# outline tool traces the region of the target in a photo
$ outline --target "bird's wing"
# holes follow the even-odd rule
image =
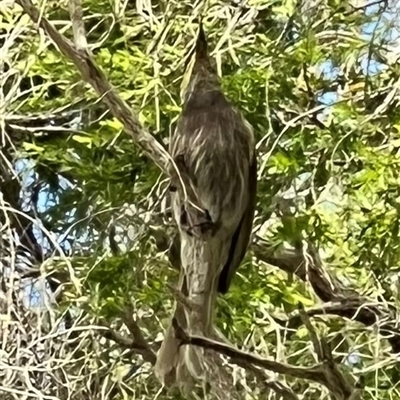
[[[241,220],[232,238],[228,259],[219,277],[218,288],[218,292],[225,294],[229,289],[232,280],[236,272],[246,253],[252,231],[253,221],[256,204],[257,180],[257,165],[256,156],[255,153],[249,168],[249,202]]]

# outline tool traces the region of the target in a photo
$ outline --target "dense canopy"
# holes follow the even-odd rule
[[[231,399],[320,399],[325,398],[387,400],[400,398],[398,356],[400,351],[399,304],[400,246],[399,229],[400,199],[399,9],[395,1],[250,1],[118,1],[91,0],[83,2],[83,17],[88,47],[103,74],[82,76],[70,56],[63,55],[45,25],[31,22],[29,0],[19,0],[0,3],[0,398],[4,399],[178,399],[178,391],[163,389],[151,369],[173,309],[178,272],[174,266],[173,238],[177,230],[171,217],[168,177],[154,161],[158,156],[148,152],[149,142],[138,137],[112,108],[107,91],[102,95],[86,81],[102,79],[109,81],[140,123],[140,132],[153,135],[162,155],[180,112],[185,65],[196,38],[198,18],[201,14],[225,93],[253,126],[257,142],[258,174],[257,206],[251,246],[227,294],[218,298],[216,323],[232,347],[280,364],[261,364],[217,348],[217,355],[225,354],[225,374],[235,381],[230,388]],[[50,0],[33,4],[47,21],[75,47],[68,2]],[[197,395],[205,399],[205,391],[215,395],[212,388],[199,384]]]

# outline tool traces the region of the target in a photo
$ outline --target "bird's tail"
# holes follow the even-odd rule
[[[155,373],[158,379],[167,386],[173,386],[176,384],[191,384],[195,380],[201,379],[205,377],[206,366],[204,356],[204,350],[198,347],[187,345],[181,346],[180,341],[176,336],[175,330],[171,323],[164,335],[164,340],[158,353],[155,368]],[[192,309],[187,310],[191,305],[184,305],[177,300],[173,318],[177,321],[180,327],[189,335],[208,336],[213,336],[212,331],[212,306],[211,301],[206,301],[208,312],[195,311]]]
[[[190,238],[187,241],[183,240],[181,253],[183,268],[181,272],[180,283],[181,293],[186,296],[183,302],[177,301],[175,308],[174,317],[189,336],[196,336],[215,337],[213,318],[217,293],[218,278],[221,262],[220,257],[226,247],[223,243],[212,239],[206,243],[202,239]],[[157,378],[167,386],[171,386],[176,383],[188,384],[188,380],[205,378],[207,367],[203,349],[195,346],[180,346],[180,341],[176,338],[174,328],[172,324],[167,330],[161,347],[158,353],[155,371]]]

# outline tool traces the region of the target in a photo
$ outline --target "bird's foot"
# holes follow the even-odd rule
[[[210,232],[212,233],[215,228],[215,223],[213,222],[209,213],[207,210],[198,210],[192,209],[190,213],[183,206],[180,219],[180,226],[182,230],[186,232],[189,236],[200,237]]]

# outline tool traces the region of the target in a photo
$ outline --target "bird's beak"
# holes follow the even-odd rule
[[[182,102],[184,99],[185,93],[190,81],[192,75],[194,64],[195,66],[196,61],[202,63],[205,61],[207,62],[209,58],[208,56],[207,43],[205,34],[203,28],[201,20],[199,26],[199,31],[195,47],[190,50],[185,66],[185,70],[182,81],[181,85],[181,89],[180,93]]]
[[[196,57],[196,59],[200,60],[201,59],[207,59],[208,57],[208,49],[206,36],[203,27],[202,22],[200,22],[199,27],[199,31],[196,43],[195,51]]]

